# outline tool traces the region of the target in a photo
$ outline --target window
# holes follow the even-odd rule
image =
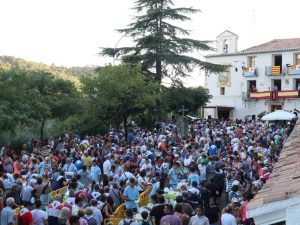
[[[272,90],[275,91],[281,91],[281,80],[276,79],[272,79],[271,84],[272,82]]]
[[[248,57],[248,64],[250,68],[255,68],[256,66],[256,57],[254,56],[250,56],[252,57]]]
[[[220,95],[225,95],[225,87],[220,87]]]
[[[247,88],[248,92],[257,92],[256,81],[257,80],[248,80],[247,83]]]
[[[228,42],[226,38],[223,43],[223,53],[228,53]]]
[[[294,86],[294,90],[296,90],[300,91],[300,79],[294,79],[294,83],[293,81],[294,85],[292,86]]]
[[[299,65],[300,63],[300,53],[296,54],[295,55],[295,65]]]

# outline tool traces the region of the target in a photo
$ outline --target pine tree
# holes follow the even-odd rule
[[[201,41],[188,38],[190,32],[187,30],[172,24],[172,20],[182,22],[192,19],[186,15],[199,12],[199,10],[191,8],[175,8],[172,0],[136,0],[134,10],[136,10],[137,14],[127,28],[117,30],[121,33],[133,39],[135,46],[131,47],[113,48],[103,48],[100,54],[104,56],[121,57],[122,61],[126,63],[137,64],[141,64],[144,73],[160,83],[164,77],[171,78],[172,81],[178,81],[178,78],[188,76],[188,73],[192,71],[195,66],[199,66],[203,70],[207,72],[223,72],[226,68],[225,66],[208,63],[186,54],[195,51],[209,51],[214,49],[209,45],[211,41]]]

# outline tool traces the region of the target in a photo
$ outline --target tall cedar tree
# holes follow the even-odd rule
[[[215,50],[209,45],[212,41],[202,41],[186,38],[190,33],[189,31],[180,27],[171,24],[172,21],[178,21],[182,22],[192,20],[186,15],[199,12],[199,10],[191,8],[174,8],[174,4],[172,0],[136,0],[134,9],[137,13],[133,20],[126,29],[120,29],[116,31],[134,39],[135,46],[131,47],[111,48],[103,48],[100,54],[104,56],[119,57],[119,55],[124,63],[141,64],[144,73],[160,83],[164,77],[170,78],[174,81],[179,81],[178,78],[188,76],[188,73],[192,71],[195,66],[199,66],[200,68],[208,73],[216,73],[226,71],[226,66],[209,63],[186,54],[195,51],[208,51]]]

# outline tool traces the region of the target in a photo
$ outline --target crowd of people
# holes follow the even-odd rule
[[[192,120],[189,125],[189,136],[180,138],[176,124],[169,122],[157,122],[151,130],[143,129],[133,124],[126,136],[123,130],[103,135],[81,137],[73,134],[64,134],[58,137],[53,137],[24,144],[22,149],[18,151],[7,146],[1,147],[1,166],[0,197],[1,225],[21,224],[26,225],[54,225],[64,224],[97,225],[104,224],[105,219],[113,216],[116,209],[125,202],[125,215],[118,225],[237,225],[254,223],[246,214],[247,205],[268,179],[279,156],[282,147],[293,128],[295,121],[276,123],[269,123],[257,120],[246,121],[234,120]],[[147,210],[141,210],[138,203],[139,195],[151,186]],[[50,192],[67,186],[65,194],[50,195]],[[175,199],[168,199],[168,193],[175,193]],[[19,213],[15,213],[15,208],[21,209]],[[140,220],[136,219],[136,214],[140,214]]]

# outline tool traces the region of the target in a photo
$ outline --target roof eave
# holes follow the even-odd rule
[[[219,54],[215,54],[204,56],[205,58],[220,57],[228,56],[245,55],[262,54],[269,53],[282,52],[299,51],[300,51],[300,47],[296,48],[292,48],[278,49],[267,50],[251,51],[242,51],[235,53]]]

